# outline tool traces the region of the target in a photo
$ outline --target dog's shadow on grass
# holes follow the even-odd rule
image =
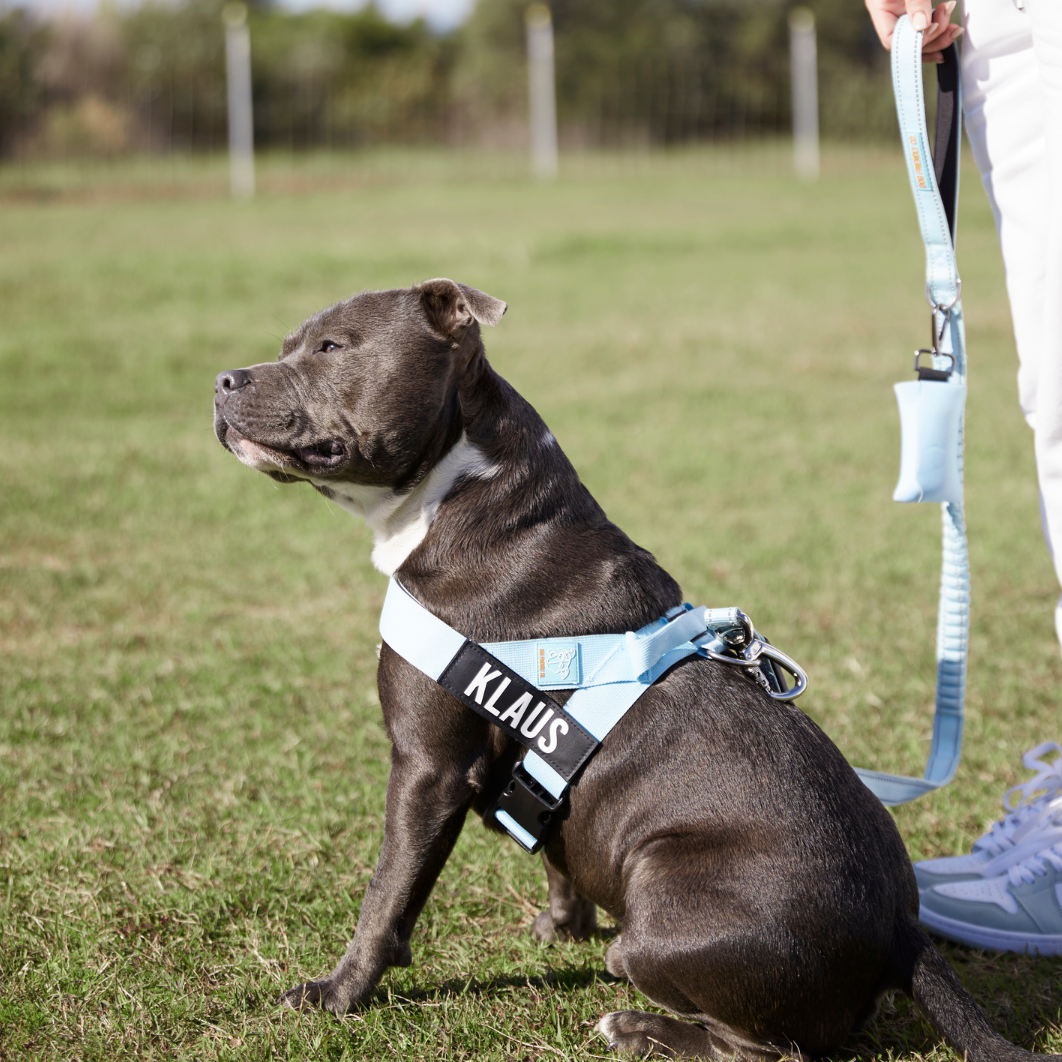
[[[571,993],[589,988],[596,984],[623,983],[602,968],[581,967],[551,970],[544,975],[536,976],[502,975],[482,980],[473,976],[466,980],[451,979],[425,989],[377,990],[373,1002],[382,1005],[396,1005],[440,1002],[462,998],[486,997],[508,989],[527,989],[566,993]]]
[[[598,984],[626,984],[625,979],[617,978],[607,972],[602,964],[588,962],[549,970],[546,974],[537,976],[501,975],[481,980],[473,974],[467,978],[451,978],[427,988],[378,988],[374,994],[373,1005],[396,1005],[435,1002],[471,997],[484,997],[496,992],[508,989],[535,989],[566,993],[576,992]],[[620,933],[619,927],[606,927],[594,930],[590,937],[590,941],[607,941],[617,938]]]

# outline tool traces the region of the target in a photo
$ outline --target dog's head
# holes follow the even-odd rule
[[[331,482],[395,489],[400,488],[455,441],[449,436],[458,431],[457,386],[480,349],[479,324],[496,325],[507,308],[505,302],[447,279],[435,279],[411,288],[358,294],[312,316],[284,340],[279,360],[220,373],[215,382],[214,426],[219,441],[245,464],[286,483],[305,479],[321,487]]]

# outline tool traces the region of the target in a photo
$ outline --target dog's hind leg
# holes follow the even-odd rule
[[[536,917],[532,926],[532,933],[538,939],[545,942],[579,941],[587,939],[596,927],[596,906],[590,901],[581,896],[563,874],[554,867],[543,852],[542,857],[548,880],[549,894],[549,906]]]
[[[783,1057],[781,1053],[772,1047],[751,1041],[722,1026],[696,1024],[663,1015],[631,1010],[606,1014],[595,1027],[608,1041],[610,1051],[640,1057],[648,1056],[689,1059],[736,1060],[743,1062],[765,1062]]]

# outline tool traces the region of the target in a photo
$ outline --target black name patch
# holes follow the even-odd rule
[[[577,772],[599,743],[554,701],[475,643],[467,641],[439,678],[438,683],[478,714],[500,728],[521,744],[534,751],[567,781]]]

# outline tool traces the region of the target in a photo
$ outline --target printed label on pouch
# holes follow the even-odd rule
[[[521,744],[537,753],[566,780],[570,779],[598,745],[597,741],[589,734],[552,699],[511,670],[476,643],[466,642],[438,679],[438,683],[487,720],[498,726]],[[566,661],[570,674],[572,661]]]

